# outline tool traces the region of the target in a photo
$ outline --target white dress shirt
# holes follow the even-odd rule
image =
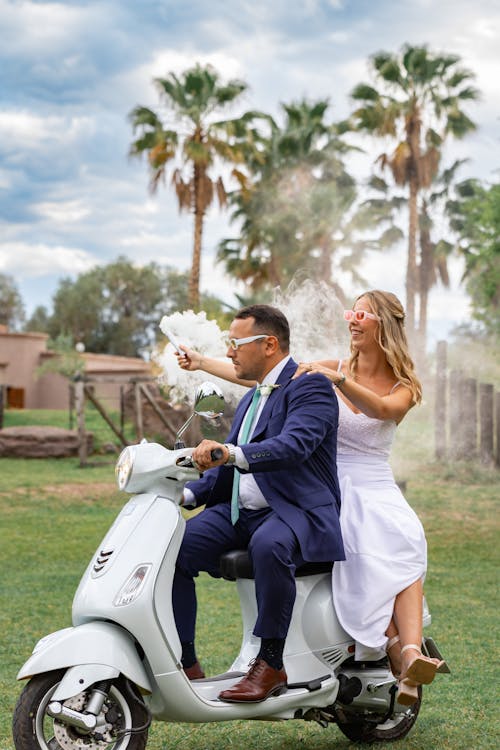
[[[244,508],[254,510],[269,506],[259,487],[252,473],[242,473],[240,477],[238,503],[240,508]],[[273,368],[258,385],[262,385],[275,384],[284,367],[290,358],[289,354]],[[251,442],[251,436],[269,396],[269,395],[261,395],[249,435],[249,442]],[[248,470],[249,466],[244,454],[240,447],[236,446],[235,451],[235,465],[243,469]],[[241,433],[245,418],[243,418],[240,433]]]

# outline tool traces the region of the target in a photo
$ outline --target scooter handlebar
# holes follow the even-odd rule
[[[187,468],[197,468],[193,461],[191,456],[186,456],[176,461],[177,465]],[[214,462],[220,460],[223,456],[223,450],[220,448],[216,448],[211,450],[211,458]]]

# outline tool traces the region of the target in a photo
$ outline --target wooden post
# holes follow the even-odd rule
[[[0,429],[4,428],[3,427],[4,415],[4,387],[1,383],[0,386]]]
[[[500,468],[500,392],[497,391],[495,401],[495,412],[496,434],[496,454],[495,452],[496,460],[496,465]]]
[[[77,416],[77,424],[79,447],[78,451],[80,462],[80,467],[85,467],[87,464],[87,440],[85,426],[85,403],[84,382],[81,376],[77,380],[75,377],[75,408]]]
[[[123,446],[127,446],[128,442],[124,436],[113,423],[112,421],[106,413],[106,411],[97,398],[87,386],[84,387],[85,394],[96,408],[99,413],[111,429],[117,436],[120,440]]]
[[[465,378],[463,388],[463,412],[464,416],[463,431],[463,456],[467,461],[477,457],[478,429],[478,412],[477,408],[478,392],[478,385],[476,380],[472,378]]]
[[[446,399],[447,393],[446,383],[447,363],[447,341],[439,341],[437,345],[436,360],[435,410],[435,456],[438,461],[446,459],[447,451],[447,438],[446,434],[447,418],[447,403]]]
[[[120,396],[120,431],[124,434],[125,416],[125,405],[124,390],[124,386],[120,384],[120,392],[119,390]]]
[[[69,416],[68,414],[69,429],[72,430],[73,428],[73,413],[75,409],[75,387],[73,382],[69,382],[69,387],[68,401],[69,409]]]
[[[480,458],[483,463],[488,464],[492,464],[494,457],[494,389],[492,384],[480,383],[479,387],[480,401],[479,405],[480,413]]]
[[[134,386],[135,397],[136,411],[137,436],[137,440],[140,442],[144,438],[143,429],[142,400],[141,388],[140,383],[136,382]]]
[[[450,452],[452,460],[459,460],[464,457],[463,444],[463,376],[462,371],[454,370],[450,372],[450,383],[449,416]]]

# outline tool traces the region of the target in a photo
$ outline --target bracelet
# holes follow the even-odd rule
[[[346,376],[343,372],[342,374],[342,379],[335,384],[335,385],[337,388],[341,388],[344,384],[346,380]]]

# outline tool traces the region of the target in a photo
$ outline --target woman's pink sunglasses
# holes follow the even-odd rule
[[[347,321],[355,320],[357,322],[361,322],[368,318],[374,320],[379,320],[378,316],[372,313],[362,310],[352,311],[354,310],[344,310],[344,319]]]

